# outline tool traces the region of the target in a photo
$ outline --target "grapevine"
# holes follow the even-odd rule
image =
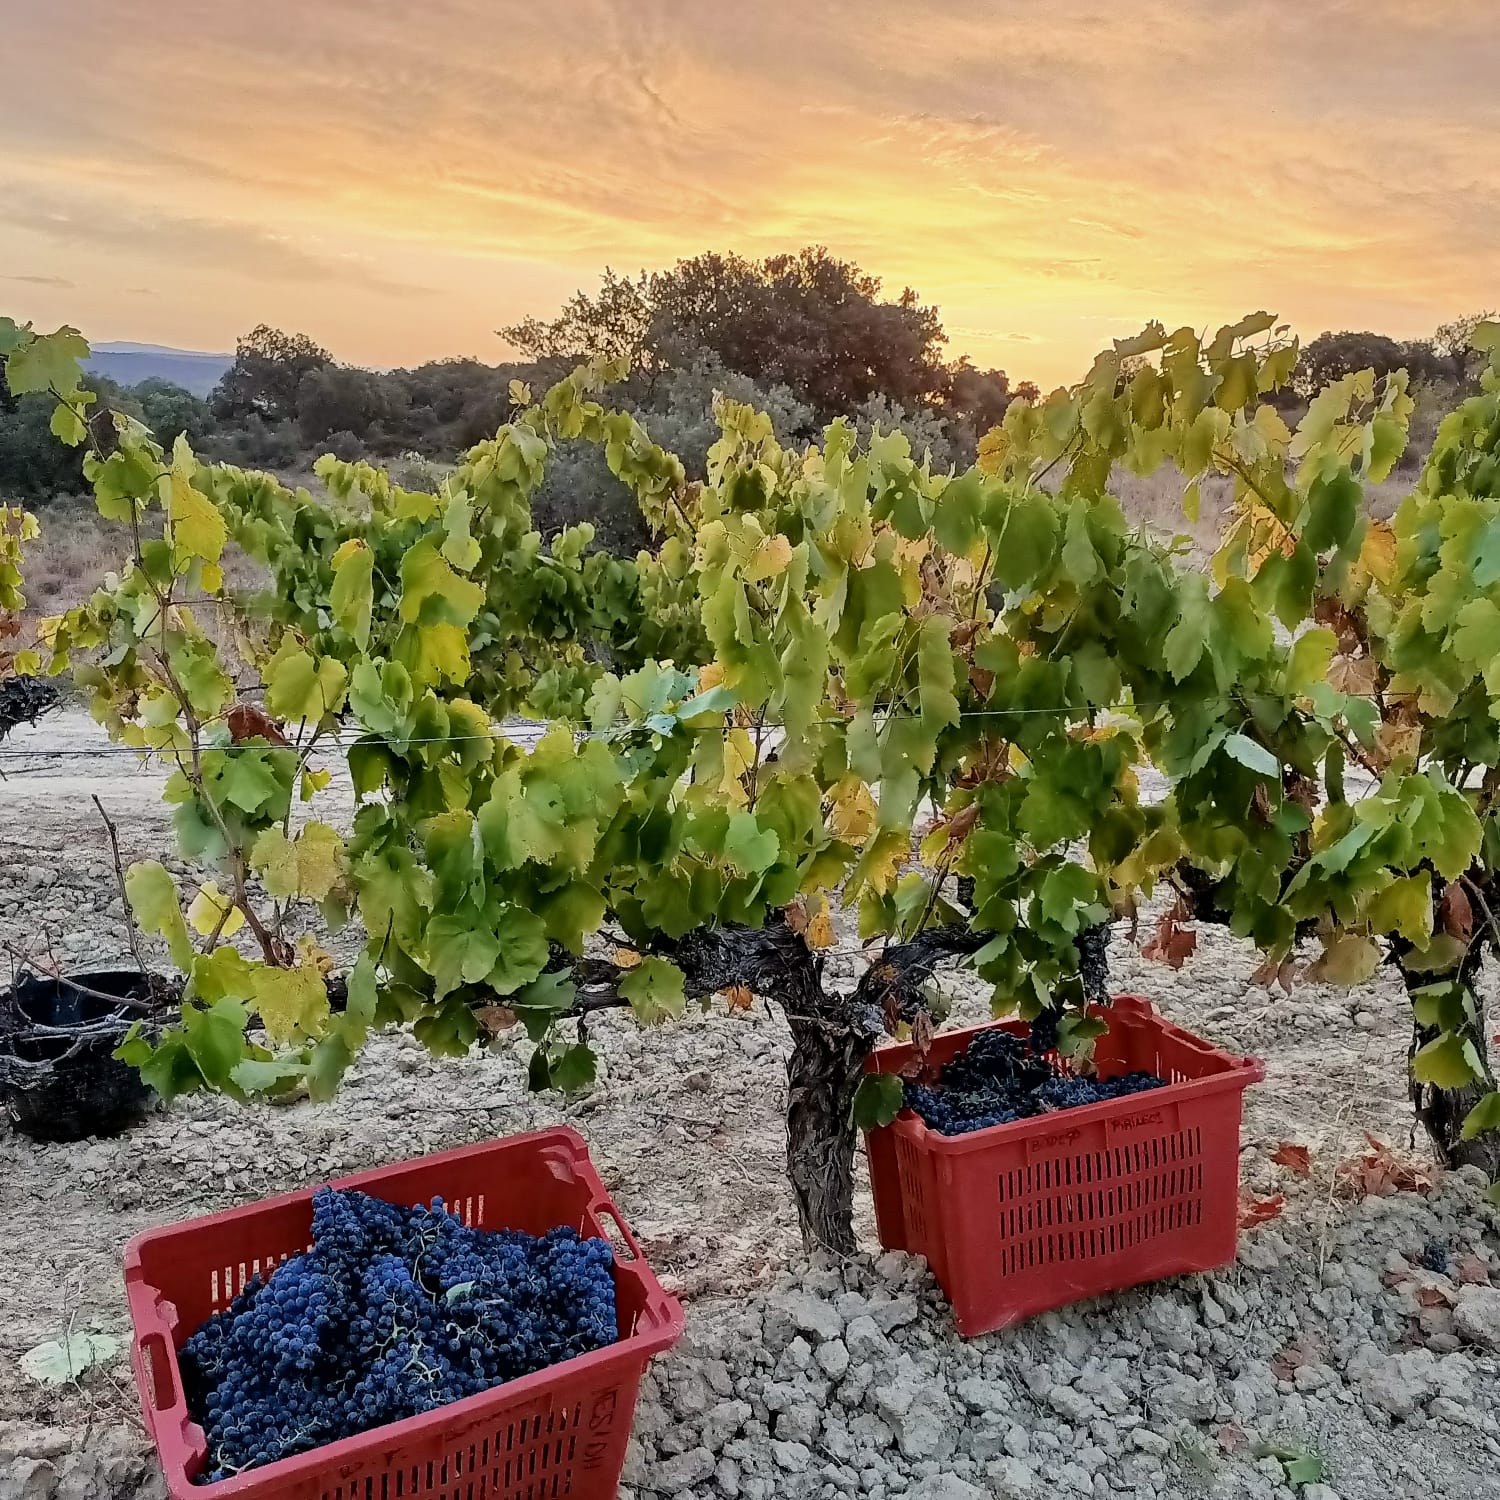
[[[204,941],[190,942],[177,889],[159,865],[131,871],[131,905],[190,977],[182,1024],[127,1047],[160,1089],[331,1090],[372,1027],[407,1023],[432,1050],[457,1055],[524,1025],[535,1086],[584,1087],[596,1077],[590,1018],[617,1006],[654,1025],[716,995],[780,999],[791,1027],[789,1169],[808,1238],[848,1248],[854,1122],[889,1118],[891,1098],[859,1088],[864,1060],[880,1035],[918,1024],[942,964],[966,962],[1062,1057],[1083,1060],[1102,1027],[1107,927],[1164,887],[1174,898],[1152,944],[1180,962],[1194,921],[1221,921],[1263,949],[1267,983],[1296,983],[1299,944],[1317,942],[1309,976],[1352,984],[1394,961],[1414,994],[1416,1103],[1444,1154],[1492,1163],[1500,1105],[1488,1068],[1474,968],[1495,937],[1500,623],[1499,368],[1445,424],[1418,488],[1390,525],[1364,514],[1363,485],[1390,475],[1412,410],[1404,375],[1352,374],[1320,393],[1295,434],[1268,401],[1296,369],[1297,343],[1266,313],[1207,338],[1154,326],[1104,352],[1081,384],[1011,406],[965,473],[938,473],[899,436],[832,423],[811,449],[784,448],[763,415],[724,399],[703,484],[604,399],[617,366],[589,365],[538,398],[518,388],[513,420],[461,459],[436,495],[404,491],[372,465],[321,461],[326,500],[155,443],[123,421],[88,461],[101,510],[132,527],[133,559],[118,580],[55,626],[53,670],[76,669],[117,738],[173,760],[183,849],[215,870],[189,906]],[[659,538],[633,562],[592,551],[586,527],[543,545],[528,507],[557,443],[596,442]],[[1147,473],[1171,460],[1192,516],[1204,474],[1229,476],[1234,504],[1209,576],[1128,523],[1109,487],[1118,465]],[[342,1012],[328,1006],[308,908],[333,921],[359,915],[367,938]],[[350,837],[290,818],[294,798],[317,798],[321,750],[345,756],[359,803]],[[195,623],[187,598],[201,592],[244,624],[264,701],[249,699]],[[821,978],[836,900],[854,908],[873,959],[848,997]],[[271,570],[272,588],[256,602],[226,596],[218,556],[231,538]],[[544,721],[533,745],[505,733],[516,712]],[[250,960],[224,941],[242,921],[260,952]],[[149,507],[164,510],[163,540],[142,539]],[[1161,801],[1141,796],[1145,768],[1166,781]],[[919,813],[938,810],[912,859]]]

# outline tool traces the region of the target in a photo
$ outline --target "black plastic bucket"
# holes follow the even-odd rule
[[[14,1127],[36,1140],[65,1141],[118,1133],[141,1121],[150,1105],[151,1093],[136,1070],[111,1056],[133,1021],[151,1014],[139,1002],[160,998],[161,981],[137,971],[109,971],[58,978],[36,976],[22,978],[0,996],[0,1095]]]

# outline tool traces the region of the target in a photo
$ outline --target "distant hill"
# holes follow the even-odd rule
[[[108,377],[127,387],[153,377],[173,382],[201,397],[207,396],[233,362],[233,355],[183,350],[150,344],[129,342],[107,342],[94,345],[85,366],[88,371]]]

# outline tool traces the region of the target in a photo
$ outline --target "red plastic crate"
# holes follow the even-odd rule
[[[951,1137],[932,1130],[911,1110],[904,1110],[891,1125],[868,1132],[867,1147],[881,1245],[925,1256],[953,1306],[959,1331],[966,1337],[1004,1327],[1032,1315],[1087,1297],[1176,1274],[1214,1269],[1233,1261],[1237,1245],[1239,1145],[1243,1090],[1265,1076],[1259,1059],[1234,1057],[1168,1022],[1139,997],[1126,996],[1097,1011],[1110,1028],[1096,1043],[1095,1058],[1101,1077],[1146,1070],[1168,1081],[1161,1089]],[[867,1062],[867,1071],[899,1072],[913,1054],[910,1043],[879,1048]],[[930,1051],[935,1064],[947,1062],[984,1026],[937,1035]],[[1025,1025],[1009,1021],[1003,1028],[1025,1034]]]
[[[192,1482],[206,1462],[205,1436],[187,1412],[176,1351],[210,1314],[228,1304],[256,1271],[266,1272],[310,1245],[312,1188],[142,1234],[125,1250],[125,1282],[134,1329],[133,1366],[148,1429],[157,1445],[172,1500],[247,1498],[274,1500],[608,1500],[616,1494],[640,1380],[651,1357],[675,1344],[683,1329],[682,1308],[660,1286],[589,1160],[586,1144],[574,1130],[559,1127],[423,1158],[333,1182],[409,1207],[439,1197],[468,1224],[494,1230],[512,1227],[536,1235],[566,1223],[587,1237],[603,1237],[605,1220],[615,1226],[618,1342],[449,1405],[206,1486]]]

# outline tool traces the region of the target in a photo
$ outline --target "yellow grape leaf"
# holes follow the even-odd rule
[[[368,647],[373,603],[373,555],[367,544],[358,538],[348,538],[335,552],[332,559],[334,579],[330,595],[330,607],[336,620],[352,637],[361,652]]]
[[[1396,569],[1396,538],[1390,523],[1373,518],[1368,524],[1359,559],[1360,566],[1381,583],[1389,585],[1394,580]]]
[[[311,821],[304,826],[294,844],[299,891],[302,896],[314,901],[324,901],[343,875],[344,844],[336,830],[323,822]]]
[[[829,818],[829,826],[835,837],[850,843],[861,843],[875,826],[878,812],[874,799],[867,786],[860,778],[850,776],[842,779],[835,787],[833,793],[834,799]]]
[[[202,587],[206,593],[217,594],[222,589],[224,580],[222,567],[217,562],[205,562],[202,567],[200,576]]]
[[[997,476],[1004,467],[1010,451],[1011,439],[1002,426],[995,426],[985,433],[978,444],[976,467],[986,476]]]
[[[287,900],[297,896],[299,876],[296,851],[281,829],[273,827],[265,830],[258,838],[250,853],[250,866],[260,874],[267,893],[275,900]]]
[[[785,570],[791,562],[793,547],[785,535],[775,534],[766,538],[758,547],[746,566],[745,577],[748,582],[758,582],[775,576]]]
[[[1414,759],[1420,752],[1422,736],[1421,726],[1382,722],[1377,732],[1377,759],[1384,766],[1398,759]]]
[[[615,948],[613,955],[613,961],[619,969],[631,969],[637,967],[641,964],[641,955],[633,950],[622,948]]]
[[[338,966],[334,956],[319,946],[312,934],[304,934],[298,939],[297,948],[302,963],[316,968],[326,979]]]
[[[301,780],[300,795],[303,802],[310,802],[317,792],[324,790],[332,781],[332,771],[325,769],[308,769],[303,772]]]
[[[330,1013],[324,978],[316,965],[303,964],[286,969],[263,965],[256,969],[252,983],[252,1004],[272,1042],[286,1045],[300,1036],[314,1038],[321,1035]]]
[[[819,891],[809,900],[813,908],[810,914],[804,937],[809,947],[816,949],[824,949],[834,946],[835,936],[827,896]]]
[[[295,841],[289,841],[279,828],[267,829],[259,836],[251,852],[250,865],[261,874],[267,893],[277,900],[287,900],[299,896],[316,901],[324,901],[338,882],[343,872],[344,846],[339,834],[327,824],[314,821],[306,824]]]
[[[1340,932],[1323,938],[1323,953],[1307,968],[1308,977],[1340,985],[1352,985],[1362,983],[1374,974],[1381,961],[1381,947],[1368,937]]]
[[[844,905],[849,906],[855,902],[863,885],[867,884],[879,895],[884,895],[894,883],[899,866],[910,853],[910,840],[902,830],[888,829],[875,837],[866,847],[845,888]]]
[[[267,709],[274,717],[289,723],[304,721],[318,722],[327,715],[338,711],[345,696],[348,672],[343,663],[332,657],[315,658],[297,645],[289,634],[264,670]]]
[[[697,692],[703,693],[723,683],[725,672],[724,666],[716,660],[701,667],[698,673]]]
[[[215,882],[210,880],[204,883],[188,907],[187,918],[195,931],[204,936],[217,932],[222,938],[232,937],[244,924],[244,916],[228,894],[222,891]]]
[[[227,539],[227,525],[210,499],[192,485],[192,475],[198,466],[184,435],[179,434],[173,449],[172,467],[164,482],[167,490],[167,516],[175,567],[181,568],[196,557],[210,563],[217,563]]]

